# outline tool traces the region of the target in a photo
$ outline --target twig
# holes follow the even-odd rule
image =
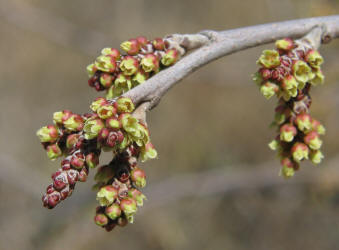
[[[257,46],[269,43],[284,37],[298,38],[306,34],[316,26],[323,26],[326,30],[322,36],[322,42],[329,42],[331,39],[339,37],[339,15],[331,16],[303,19],[273,23],[253,26],[218,32],[216,31],[203,31],[199,33],[209,38],[205,40],[202,40],[195,45],[202,47],[183,58],[173,66],[157,74],[142,84],[125,93],[124,96],[130,97],[136,105],[146,101],[153,101],[151,108],[155,107],[168,90],[185,77],[202,66],[221,57],[246,49]],[[187,39],[193,36],[189,35],[180,35],[186,38],[185,43],[180,44],[190,43]],[[181,36],[176,34],[177,39]]]

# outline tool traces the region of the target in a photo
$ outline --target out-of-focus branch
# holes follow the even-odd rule
[[[184,57],[177,63],[173,66],[157,74],[142,84],[125,93],[124,96],[130,97],[135,104],[147,101],[151,101],[153,105],[149,108],[155,107],[168,90],[185,77],[202,66],[221,57],[246,49],[257,46],[269,43],[281,38],[286,37],[298,38],[306,34],[317,26],[323,27],[322,42],[325,43],[329,42],[331,39],[339,37],[339,14],[334,16],[320,17],[295,20],[265,24],[224,31],[203,31],[199,34],[208,37],[191,47],[194,48],[201,47]],[[196,37],[193,35],[182,35],[176,34],[177,41],[181,36],[186,38],[179,41],[181,48],[190,43],[189,37]]]

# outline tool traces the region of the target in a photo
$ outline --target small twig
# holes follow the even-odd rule
[[[184,57],[173,66],[157,74],[142,84],[125,93],[124,96],[131,98],[136,105],[146,101],[152,101],[151,109],[156,105],[169,89],[185,77],[199,68],[208,63],[221,57],[246,49],[269,43],[284,37],[298,38],[303,36],[315,27],[319,26],[323,28],[322,42],[327,42],[332,39],[339,37],[339,15],[334,16],[320,17],[265,24],[219,32],[215,31],[201,31],[201,39],[191,47],[202,46],[190,54]],[[175,34],[179,38],[175,38],[185,42],[180,44],[190,44],[189,39],[197,36],[192,35],[181,35]],[[209,38],[204,40],[202,36]]]

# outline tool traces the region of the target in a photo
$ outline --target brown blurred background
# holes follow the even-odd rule
[[[317,168],[306,163],[292,180],[284,181],[278,175],[280,165],[266,145],[274,136],[274,131],[268,128],[273,116],[275,100],[267,102],[260,94],[250,76],[256,69],[255,61],[263,47],[240,52],[212,63],[185,79],[165,96],[160,104],[148,117],[153,141],[159,151],[159,159],[143,164],[149,179],[145,190],[148,200],[136,216],[135,223],[108,233],[94,224],[93,218],[96,205],[95,192],[91,191],[93,170],[87,183],[78,184],[73,196],[51,211],[42,207],[41,196],[50,181],[50,174],[59,167],[59,162],[49,162],[35,134],[37,128],[52,122],[52,112],[67,109],[81,113],[87,113],[89,104],[98,94],[87,86],[86,67],[105,46],[118,47],[121,41],[140,35],[152,38],[174,33],[193,33],[205,29],[221,30],[275,21],[315,16],[336,14],[339,10],[339,0],[252,0],[232,1],[224,0],[120,1],[98,0],[49,1],[37,0],[0,0],[0,107],[0,249],[50,249],[149,249],[251,249],[266,250],[306,249],[311,250],[338,249],[339,243],[339,113],[339,59],[339,39],[321,48],[325,61],[326,86],[313,89],[313,115],[325,124],[327,131],[324,141],[325,161]],[[104,155],[102,163],[109,161],[109,155]]]

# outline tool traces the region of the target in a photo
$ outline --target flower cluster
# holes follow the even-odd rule
[[[101,55],[97,57],[93,64],[87,65],[87,71],[90,78],[88,81],[89,86],[93,87],[98,91],[106,90],[106,98],[111,99],[119,96],[134,87],[142,83],[165,67],[173,65],[179,58],[180,54],[175,48],[171,48],[170,43],[165,39],[157,38],[150,41],[143,37],[139,37],[123,42],[120,46],[125,53],[123,56],[116,48],[105,48],[101,51]]]
[[[323,155],[320,150],[322,142],[319,136],[325,134],[325,128],[315,119],[310,114],[309,110],[311,103],[310,90],[312,86],[316,86],[323,83],[324,77],[320,67],[323,62],[322,56],[306,42],[298,40],[294,41],[288,38],[276,41],[276,50],[264,50],[257,63],[261,67],[254,75],[253,79],[259,87],[261,93],[268,99],[275,95],[279,98],[278,105],[275,110],[275,117],[273,125],[277,127],[278,133],[277,137],[269,145],[270,148],[277,151],[282,164],[281,173],[285,178],[291,177],[299,167],[300,162],[306,159],[310,159],[312,163],[317,164],[321,162]]]
[[[52,175],[53,183],[47,187],[46,193],[42,198],[44,206],[51,208],[55,207],[59,202],[71,195],[77,181],[86,181],[89,169],[98,166],[101,150],[112,151],[114,156],[112,161],[109,165],[100,167],[95,178],[98,182],[96,186],[100,189],[97,196],[101,206],[95,218],[95,222],[108,230],[117,224],[122,225],[126,222],[133,222],[133,216],[136,211],[136,206],[141,206],[145,197],[137,188],[143,188],[146,183],[144,171],[136,166],[139,157],[142,161],[155,158],[157,153],[152,144],[147,126],[133,116],[134,104],[129,98],[121,97],[114,100],[98,97],[90,106],[93,112],[82,115],[78,115],[66,110],[53,113],[54,124],[43,127],[36,132],[49,158],[53,160],[64,155],[60,169]],[[103,222],[103,216],[106,216],[107,223]],[[108,171],[111,175],[107,177]]]

